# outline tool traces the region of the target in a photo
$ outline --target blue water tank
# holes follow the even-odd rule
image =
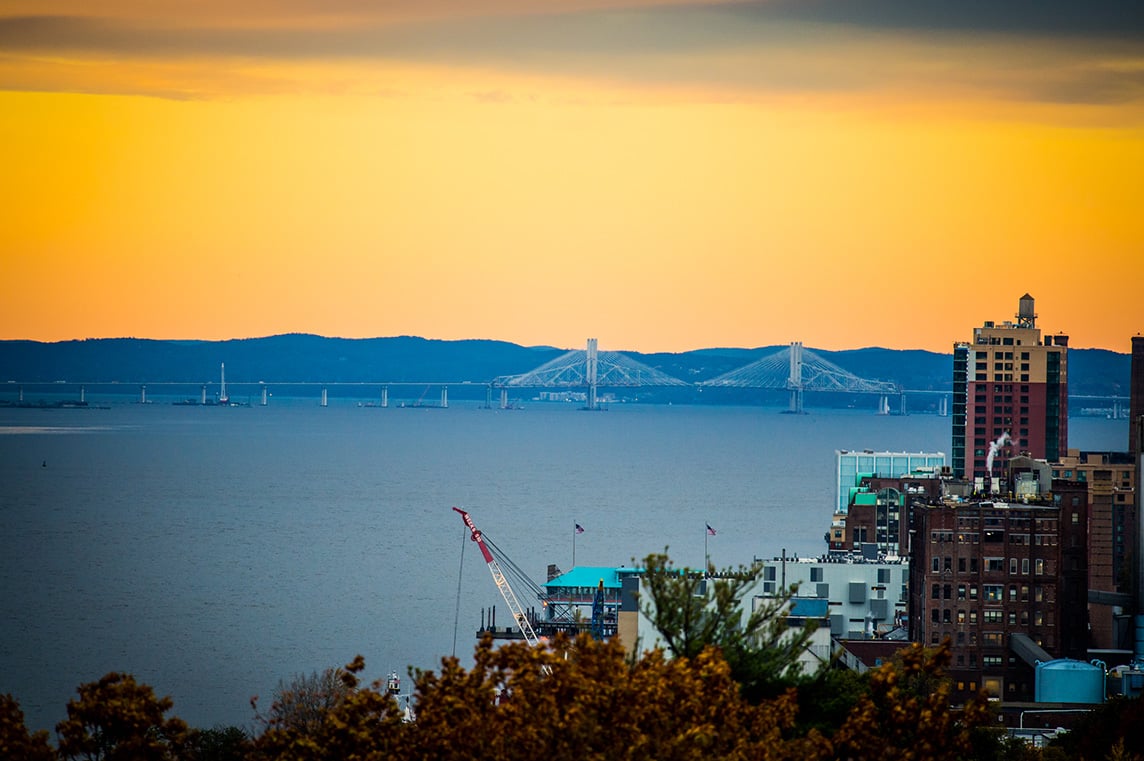
[[[1104,683],[1105,677],[1103,669],[1093,664],[1071,659],[1059,659],[1038,663],[1035,670],[1035,701],[1047,703],[1066,703],[1099,704],[1104,702],[1105,692]]]

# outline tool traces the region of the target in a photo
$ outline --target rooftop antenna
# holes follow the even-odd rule
[[[229,401],[226,390],[225,373],[225,363],[220,363],[220,398],[219,400],[221,404],[225,404]]]

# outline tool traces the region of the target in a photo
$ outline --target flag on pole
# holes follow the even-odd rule
[[[716,535],[716,530],[709,525],[711,524],[706,524],[707,535],[714,536]]]
[[[580,524],[576,523],[575,526],[575,533],[579,534],[584,533],[585,530]]]

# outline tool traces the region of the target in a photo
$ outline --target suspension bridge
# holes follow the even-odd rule
[[[588,339],[586,349],[569,351],[525,373],[499,376],[489,381],[302,382],[294,381],[266,381],[235,383],[230,385],[255,391],[261,406],[267,406],[271,388],[318,388],[322,407],[327,406],[329,388],[357,389],[376,388],[380,394],[380,401],[365,406],[390,407],[390,386],[422,388],[421,397],[412,406],[448,407],[449,387],[485,387],[485,407],[494,407],[494,394],[499,389],[501,409],[509,408],[509,395],[512,390],[533,389],[574,391],[585,394],[587,409],[599,409],[599,389],[678,388],[711,388],[785,390],[790,394],[790,412],[802,413],[804,392],[818,392],[880,395],[879,412],[889,413],[889,396],[901,394],[900,412],[905,412],[905,392],[894,383],[862,378],[834,364],[797,342],[733,371],[698,383],[685,381],[644,364],[620,352],[598,350],[597,339]],[[238,402],[228,394],[225,369],[222,365],[217,394],[208,396],[209,383],[200,383],[197,398],[189,397],[176,404],[250,406],[250,401]],[[78,402],[57,403],[66,406],[86,404],[86,389],[90,386],[107,386],[107,383],[58,381],[52,384],[28,384],[32,386],[48,386],[57,393],[73,386],[78,388]],[[185,388],[192,384],[174,381],[137,383],[140,403],[149,403],[148,388]],[[17,392],[16,406],[34,406],[25,403],[23,384],[9,383]],[[424,402],[425,396],[432,387],[440,390],[440,402]],[[134,384],[113,382],[109,385],[120,388]],[[944,411],[947,392],[941,392]]]
[[[790,412],[803,413],[803,392],[827,392],[880,394],[879,411],[889,412],[889,395],[904,393],[895,383],[861,378],[804,347],[801,342],[792,342],[789,346],[738,369],[700,383],[689,383],[645,365],[619,352],[599,352],[596,339],[589,339],[585,350],[570,351],[527,373],[495,378],[491,385],[501,389],[501,405],[506,407],[509,388],[542,388],[587,389],[587,408],[598,409],[598,387],[684,387],[787,390],[790,394]]]

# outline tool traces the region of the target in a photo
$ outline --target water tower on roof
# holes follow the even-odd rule
[[[1034,298],[1027,293],[1019,299],[1019,310],[1017,316],[1017,326],[1023,328],[1035,328],[1035,322],[1036,316],[1034,308]]]

